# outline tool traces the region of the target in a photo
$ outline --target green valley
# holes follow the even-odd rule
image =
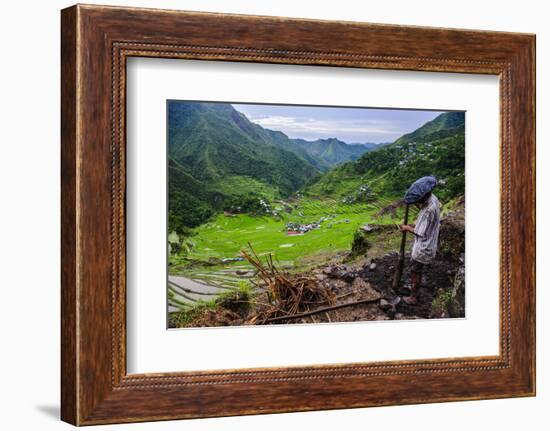
[[[311,140],[293,139],[281,132],[266,129],[250,121],[229,104],[168,101],[168,184],[169,274],[179,281],[168,282],[170,311],[186,308],[198,283],[224,291],[244,288],[254,277],[253,268],[242,258],[241,251],[251,246],[260,257],[271,256],[278,266],[292,272],[302,271],[336,259],[343,259],[349,252],[354,236],[364,224],[393,225],[400,222],[402,210],[397,203],[411,182],[424,175],[434,175],[440,180],[435,192],[444,204],[464,194],[464,112],[445,113],[389,144],[347,144],[336,138]],[[398,249],[399,235],[380,236],[373,249],[379,255]],[[192,289],[181,286],[181,280],[192,280]]]

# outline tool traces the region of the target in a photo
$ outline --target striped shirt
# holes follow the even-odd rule
[[[411,258],[421,263],[426,264],[432,261],[436,256],[440,223],[440,204],[436,196],[432,194],[426,203],[422,207],[419,212],[417,218],[414,232],[415,236]]]

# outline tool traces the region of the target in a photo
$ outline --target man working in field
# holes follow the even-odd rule
[[[418,288],[421,282],[424,266],[430,263],[436,257],[440,223],[440,205],[439,201],[432,191],[436,184],[436,179],[432,176],[427,176],[419,179],[410,187],[404,199],[406,204],[410,204],[414,203],[420,210],[414,225],[400,225],[401,232],[411,232],[414,236],[414,243],[412,249],[410,267],[411,291],[410,295],[403,298],[404,302],[412,306],[417,303]]]

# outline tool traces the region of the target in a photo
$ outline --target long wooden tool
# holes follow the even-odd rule
[[[406,236],[407,231],[403,231],[400,249],[400,254],[399,259],[394,276],[392,283],[392,289],[395,291],[398,287],[402,276],[405,256]],[[404,223],[402,224],[406,225],[408,224],[409,206],[408,203],[405,208]]]
[[[309,316],[329,311],[351,306],[377,301],[377,299],[364,299],[362,300],[346,303],[330,306],[319,308],[311,311],[283,316],[280,316],[266,319],[264,323],[268,323],[293,319]]]

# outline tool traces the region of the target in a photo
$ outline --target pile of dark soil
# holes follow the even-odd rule
[[[438,254],[440,258],[451,260],[456,263],[464,259],[465,241],[465,236],[464,213],[453,212],[446,217],[442,219],[440,227],[438,250]]]
[[[191,327],[209,327],[232,326],[241,325],[243,321],[240,315],[223,307],[220,307],[214,310],[212,309],[207,309],[203,310],[194,318]]]
[[[432,317],[432,303],[439,288],[446,290],[451,289],[457,269],[456,264],[452,260],[436,259],[425,267],[423,272],[422,283],[418,291],[417,305],[407,305],[404,301],[400,301],[396,307],[396,312],[401,313],[405,316],[428,318]],[[360,273],[360,276],[370,283],[374,288],[383,293],[385,299],[392,301],[397,295],[406,296],[410,294],[410,277],[408,269],[410,262],[410,255],[406,256],[405,261],[405,270],[401,284],[397,292],[394,292],[391,287],[393,277],[398,260],[398,253],[391,253],[382,257],[372,260],[372,264],[366,265]]]

